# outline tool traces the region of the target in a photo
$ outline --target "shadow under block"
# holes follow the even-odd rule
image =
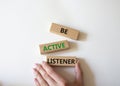
[[[77,62],[77,58],[74,56],[47,56],[47,63],[52,66],[75,66],[75,65]]]
[[[40,49],[40,53],[43,54],[54,52],[67,49],[70,47],[69,44],[70,43],[66,40],[61,40],[63,41],[59,41],[45,44],[41,44],[39,45]]]
[[[52,23],[50,30],[50,32],[63,36],[76,40],[80,37],[79,36],[80,32],[79,31],[72,28],[61,25],[54,23]]]

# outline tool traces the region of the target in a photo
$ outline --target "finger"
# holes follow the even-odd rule
[[[37,69],[34,68],[34,72],[37,80],[39,83],[40,84],[45,85],[43,86],[48,86],[47,82],[45,81],[41,75],[37,70]]]
[[[35,81],[35,85],[37,86],[41,86],[36,78],[33,80]]]
[[[36,66],[37,69],[44,79],[48,84],[48,85],[52,86],[56,84],[56,83],[47,73],[44,69],[40,64],[36,64],[37,68]]]
[[[54,71],[47,63],[43,61],[42,64],[43,67],[48,74],[49,75],[57,82],[60,81],[61,82],[62,81],[63,83],[64,80],[61,76]]]
[[[77,83],[82,83],[83,81],[83,73],[81,68],[80,65],[79,61],[78,61],[75,66],[75,74],[76,78],[75,81],[79,82]]]

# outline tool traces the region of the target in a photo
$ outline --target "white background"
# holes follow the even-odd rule
[[[65,39],[69,40],[72,44],[70,50],[60,51],[62,52],[53,53],[53,55],[63,55],[76,56],[81,59],[81,63],[84,73],[85,86],[120,86],[120,0],[0,0],[0,83],[4,86],[35,86],[33,81],[34,77],[33,71],[34,63],[39,63],[44,60],[45,60],[45,56],[41,55],[40,56],[38,44],[42,43],[46,43]],[[49,32],[50,26],[52,22],[58,23],[67,26],[78,29],[81,33],[81,37],[78,41],[72,40]],[[69,79],[74,79],[74,68],[66,68],[55,68],[59,73],[64,74],[64,72],[68,72]]]

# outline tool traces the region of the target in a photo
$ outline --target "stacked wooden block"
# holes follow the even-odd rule
[[[40,53],[42,54],[51,53],[64,50],[69,49],[70,47],[69,41],[65,40],[63,40],[59,41],[50,43],[42,44],[39,45],[40,49]],[[50,32],[60,35],[66,37],[76,40],[78,40],[79,35],[80,33],[79,31],[72,28],[61,25],[54,23],[52,23],[50,30]],[[76,64],[77,60],[78,59],[74,56],[47,56],[47,63],[53,66],[74,66]]]

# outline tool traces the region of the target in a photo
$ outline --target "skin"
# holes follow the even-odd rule
[[[83,86],[83,75],[82,71],[80,67],[79,60],[75,65],[75,78],[74,82],[69,83],[67,80],[66,80],[53,70],[53,68],[47,64],[47,63],[43,61],[42,64],[36,64],[36,68],[33,69],[35,74],[35,77],[37,78],[34,79],[36,86]]]

